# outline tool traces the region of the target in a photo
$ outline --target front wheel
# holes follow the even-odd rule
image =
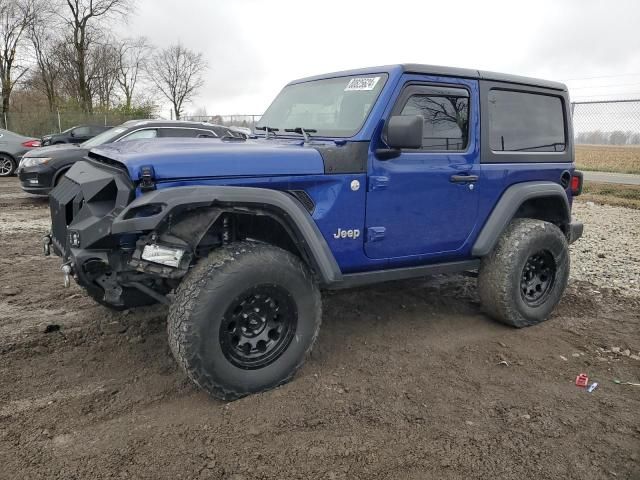
[[[567,239],[560,229],[552,223],[533,219],[514,219],[505,230],[493,251],[482,259],[478,279],[478,291],[484,310],[494,318],[503,323],[517,327],[530,326],[546,320],[559,301],[566,287],[568,280],[570,263]]]
[[[174,356],[192,381],[212,395],[223,400],[231,400],[273,388],[290,380],[303,363],[317,337],[321,321],[321,298],[319,289],[307,267],[299,258],[284,250],[270,245],[251,242],[240,242],[221,247],[199,262],[184,279],[177,290],[168,318],[169,343]]]

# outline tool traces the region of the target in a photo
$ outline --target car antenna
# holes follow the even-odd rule
[[[304,138],[304,143],[309,143],[310,139],[310,133],[315,133],[318,131],[315,129],[310,129],[301,127],[297,127],[295,128],[286,129],[283,131],[288,132],[302,134]]]

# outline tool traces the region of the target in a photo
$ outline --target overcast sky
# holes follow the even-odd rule
[[[124,28],[126,36],[144,35],[157,47],[179,42],[204,54],[209,66],[205,84],[198,97],[186,110],[192,111],[204,106],[209,114],[262,113],[284,84],[294,78],[343,69],[407,62],[485,69],[564,81],[569,84],[572,97],[584,99],[640,97],[640,0],[626,0],[459,1],[401,0],[383,1],[313,0],[136,0],[137,9]]]

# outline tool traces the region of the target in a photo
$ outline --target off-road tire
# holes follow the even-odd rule
[[[6,154],[0,154],[0,161],[3,165],[3,169],[0,169],[0,177],[9,177],[15,174],[17,166],[17,162],[10,156]]]
[[[492,252],[482,259],[478,278],[478,291],[485,312],[500,322],[519,328],[534,325],[547,319],[559,301],[566,287],[569,275],[570,262],[567,239],[560,229],[552,223],[533,219],[513,219],[504,232]],[[555,277],[540,303],[533,306],[527,303],[521,285],[523,272],[528,259],[538,252],[548,252],[555,262]]]
[[[296,256],[280,248],[266,244],[245,241],[222,246],[200,261],[185,277],[178,288],[168,316],[168,329],[169,345],[176,360],[193,382],[216,398],[229,401],[251,394],[268,390],[288,382],[302,365],[313,346],[318,334],[321,322],[321,297],[318,286],[306,265]],[[297,312],[294,337],[276,359],[263,367],[254,369],[240,368],[231,361],[221,346],[221,326],[226,313],[235,300],[252,288],[263,288],[265,285],[284,289],[295,304]]]

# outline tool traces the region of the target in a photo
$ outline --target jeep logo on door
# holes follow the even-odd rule
[[[344,230],[340,228],[338,228],[337,232],[333,234],[333,237],[337,239],[346,239],[344,238],[357,239],[360,235],[360,230],[358,229],[354,229]]]

